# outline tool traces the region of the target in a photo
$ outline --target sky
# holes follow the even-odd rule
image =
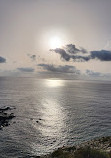
[[[53,76],[57,76],[57,74],[62,74],[62,76],[69,75],[77,76],[84,75],[94,77],[102,77],[111,78],[111,17],[111,0],[55,0],[0,0],[0,76],[9,75],[27,75],[31,76],[36,75],[50,74]]]

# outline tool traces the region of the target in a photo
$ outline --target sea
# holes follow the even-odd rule
[[[67,146],[77,145],[81,143],[98,137],[111,135],[111,81],[75,80],[56,79],[54,78],[44,79],[40,79],[28,77],[0,77],[0,107],[11,107],[11,112],[13,112],[16,117],[11,120],[9,126],[3,128],[3,130],[0,130],[0,158],[31,158],[35,156],[45,155],[51,152],[60,147]]]

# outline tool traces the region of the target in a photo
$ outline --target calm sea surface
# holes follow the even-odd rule
[[[11,121],[10,126],[2,128],[4,129],[0,131],[0,158],[27,158],[36,155],[47,154],[55,149],[64,145],[72,145],[80,143],[91,139],[97,137],[102,136],[111,135],[111,82],[101,81],[89,81],[50,79],[41,79],[39,80],[35,78],[22,78],[0,77],[0,107],[9,106],[13,108],[11,111],[17,116]]]

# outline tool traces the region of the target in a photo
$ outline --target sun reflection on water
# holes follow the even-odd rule
[[[39,140],[38,144],[34,142],[31,145],[31,146],[33,150],[33,154],[35,154],[37,152],[43,153],[47,150],[51,152],[52,152],[54,148],[60,144],[64,139],[64,137],[66,137],[65,133],[63,131],[65,127],[65,120],[66,116],[64,112],[64,110],[56,99],[50,98],[45,98],[41,101],[41,105],[42,105],[40,110],[41,116],[39,121],[37,125],[34,126],[35,129],[39,130]]]
[[[61,133],[61,131],[64,126],[64,115],[60,106],[55,100],[47,99],[44,101],[43,102],[42,117],[42,118],[44,121],[44,125],[41,130],[42,134],[42,135],[47,136],[51,136],[52,138],[55,134],[56,137],[59,137]]]
[[[64,130],[66,126],[65,122],[66,116],[67,115],[64,109],[64,105],[63,107],[62,104],[59,99],[60,95],[60,94],[65,83],[63,80],[51,79],[46,79],[48,80],[43,80],[42,84],[43,84],[43,91],[42,97],[40,101],[39,114],[38,118],[39,118],[36,124],[33,124],[34,128],[35,129],[40,132],[37,133],[37,141],[39,138],[39,140],[38,144],[34,142],[31,144],[32,150],[33,148],[33,153],[36,152],[44,153],[44,152],[48,151],[52,152],[54,148],[59,147],[62,143],[64,146],[64,138],[67,137],[67,133],[65,132],[64,134]],[[55,89],[57,86],[56,92],[55,94]],[[39,137],[38,135],[39,133]]]
[[[51,79],[47,79],[45,83],[48,87],[57,87],[64,86],[64,81],[62,80]]]

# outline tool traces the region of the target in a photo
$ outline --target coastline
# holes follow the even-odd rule
[[[105,136],[107,137],[96,138],[86,142],[79,144],[75,146],[66,146],[66,147],[64,146],[60,148],[59,148],[53,152],[47,155],[38,156],[35,158],[67,158],[65,157],[70,158],[74,158],[75,153],[82,149],[85,149],[90,148],[92,150],[103,153],[104,154],[105,152],[106,156],[108,153],[108,158],[111,158],[111,136]]]

